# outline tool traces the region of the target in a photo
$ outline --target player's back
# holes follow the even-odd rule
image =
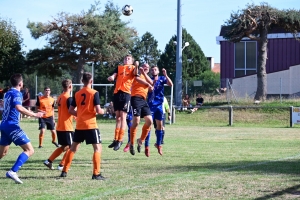
[[[20,115],[19,111],[14,107],[17,105],[22,105],[23,98],[21,92],[15,89],[12,89],[7,92],[6,93],[4,97],[4,110],[2,116],[1,128],[2,127],[8,125],[15,124],[19,124],[19,119]]]
[[[69,92],[63,92],[58,98],[58,104],[57,102],[58,110],[58,120],[56,130],[61,131],[73,131],[73,116],[68,112],[70,104],[71,104],[71,98]]]
[[[156,82],[154,83],[153,87],[154,89],[150,92],[148,94],[148,99],[147,101],[149,105],[158,105],[163,104],[164,98],[164,84],[168,83],[167,82],[166,77],[162,76],[158,76],[158,78]]]

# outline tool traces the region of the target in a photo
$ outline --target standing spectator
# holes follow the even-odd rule
[[[4,105],[3,119],[0,126],[1,133],[0,142],[0,159],[4,157],[8,152],[11,143],[13,142],[16,146],[20,146],[23,150],[23,151],[18,157],[16,161],[10,170],[6,172],[6,177],[13,180],[17,183],[21,184],[23,183],[19,178],[17,174],[18,171],[34,152],[34,150],[29,138],[26,134],[20,127],[19,123],[19,119],[20,113],[30,116],[34,117],[39,118],[45,114],[42,112],[34,113],[26,109],[22,105],[22,95],[20,90],[23,86],[23,79],[21,74],[15,74],[11,76],[10,81],[12,85],[12,89],[8,91],[4,97]]]
[[[134,60],[133,56],[129,54],[124,57],[123,65],[119,65],[111,76],[108,77],[108,81],[112,81],[116,80],[114,92],[114,97],[113,101],[114,109],[116,116],[116,125],[114,139],[112,143],[107,147],[112,148],[116,151],[120,148],[123,142],[123,139],[126,127],[126,117],[129,110],[130,105],[131,89],[132,83],[135,77],[135,74],[137,74],[137,68],[138,64],[137,60],[133,66]]]
[[[26,108],[30,111],[31,110],[30,105],[30,95],[28,87],[25,87],[23,95],[23,101],[22,106]],[[27,116],[25,115],[24,117],[26,118]],[[30,116],[27,117],[30,118]]]
[[[193,113],[198,110],[198,108],[202,106],[204,102],[204,100],[202,96],[200,95],[202,94],[198,94],[197,98],[196,99],[196,103],[195,107],[191,110],[191,113]]]
[[[100,171],[101,161],[101,154],[102,150],[101,139],[100,131],[99,131],[96,119],[96,114],[104,114],[104,110],[100,106],[100,99],[98,91],[91,88],[93,81],[91,73],[87,72],[83,74],[82,81],[84,85],[82,89],[76,92],[75,96],[69,109],[69,113],[77,117],[77,121],[74,135],[74,139],[70,149],[67,154],[64,167],[60,177],[66,177],[72,161],[74,156],[78,149],[81,143],[85,141],[87,145],[92,144],[94,152],[92,157],[93,165],[93,172],[92,179],[101,180],[105,180],[105,178],[101,175]]]
[[[68,111],[70,106],[72,102],[72,98],[70,94],[72,90],[72,81],[68,79],[62,81],[63,92],[58,98],[58,104],[57,102],[58,110],[58,117],[56,130],[57,132],[58,142],[61,146],[56,149],[50,156],[48,159],[44,161],[44,165],[48,167],[50,170],[54,169],[52,164],[54,160],[64,152],[66,152],[65,153],[58,167],[59,170],[62,170],[65,162],[65,158],[67,153],[68,152],[73,140],[74,133],[73,132],[73,117]]]
[[[54,109],[55,101],[50,95],[51,91],[49,87],[45,87],[44,90],[44,95],[42,96],[37,96],[36,107],[38,111],[39,111],[45,112],[45,115],[41,118],[39,118],[39,128],[40,132],[39,137],[39,147],[37,148],[42,148],[43,141],[45,130],[46,127],[48,131],[49,130],[50,130],[52,134],[52,144],[53,144],[57,147],[59,147],[59,145],[55,142],[56,138],[55,126],[54,113]]]
[[[153,66],[151,70],[152,77],[153,83],[153,90],[149,90],[148,95],[148,104],[150,108],[152,115],[153,120],[155,120],[156,126],[156,141],[155,146],[157,149],[159,154],[162,155],[162,146],[161,146],[163,131],[163,121],[164,115],[163,111],[164,91],[164,84],[167,84],[168,86],[172,86],[173,84],[170,78],[168,77],[167,72],[164,68],[162,69],[163,75],[164,76],[159,76],[159,69],[157,66]],[[145,144],[145,154],[148,158],[149,157],[150,149],[149,150],[150,133],[149,133],[146,139]]]
[[[183,103],[183,110],[187,110],[188,107],[190,107],[190,98],[188,94],[186,94],[182,101]]]

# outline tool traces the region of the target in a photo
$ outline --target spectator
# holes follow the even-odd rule
[[[25,87],[25,89],[23,95],[23,99],[22,106],[26,108],[30,111],[31,110],[30,107],[30,95],[28,87]],[[26,118],[27,116],[25,115],[24,117]],[[30,116],[27,117],[30,118]]]
[[[204,100],[202,96],[200,95],[202,94],[198,94],[197,98],[196,99],[196,103],[195,107],[191,110],[191,113],[193,113],[198,110],[198,108],[202,106],[204,102]]]
[[[188,107],[190,107],[190,98],[188,94],[186,94],[182,101],[183,101],[183,110],[187,110]]]
[[[115,114],[112,100],[106,110],[106,113],[109,117],[109,119],[114,118]]]

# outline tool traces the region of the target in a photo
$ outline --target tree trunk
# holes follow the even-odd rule
[[[74,80],[74,84],[82,84],[82,80],[81,82],[83,71],[84,73],[83,69],[84,71],[83,67],[85,63],[84,58],[85,57],[81,54],[80,53],[77,65],[77,68],[75,74]],[[81,86],[77,87],[76,86],[76,91],[77,91],[81,88],[83,87]]]
[[[259,100],[262,101],[266,100],[267,88],[267,75],[266,71],[267,51],[267,43],[268,45],[267,33],[268,33],[266,29],[262,29],[264,30],[260,31],[260,37],[258,51],[258,62],[257,81],[257,89],[255,97],[255,100]]]

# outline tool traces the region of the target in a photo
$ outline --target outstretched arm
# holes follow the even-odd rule
[[[173,86],[173,84],[172,80],[168,77],[167,72],[163,67],[162,71],[164,76],[166,77],[167,81],[167,85],[169,86]]]

